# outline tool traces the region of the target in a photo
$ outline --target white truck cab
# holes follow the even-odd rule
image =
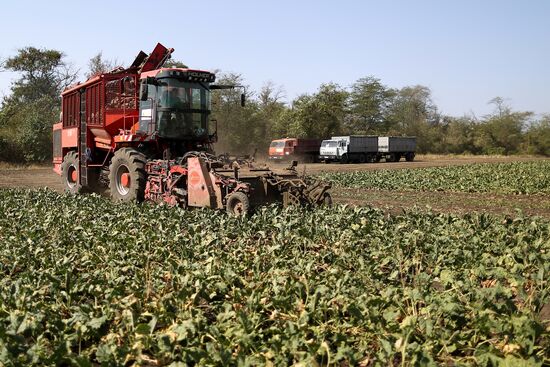
[[[326,162],[335,161],[339,161],[342,155],[348,152],[347,151],[348,141],[334,138],[332,139],[322,141],[320,149],[320,154],[319,159]]]

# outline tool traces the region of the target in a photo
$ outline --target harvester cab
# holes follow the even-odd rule
[[[212,90],[244,88],[237,85],[215,85],[215,74],[203,70],[184,68],[162,68],[174,50],[158,44],[150,55],[140,52],[129,68],[119,68],[109,72],[93,76],[84,83],[70,87],[62,93],[62,121],[54,125],[54,171],[60,174],[66,191],[76,193],[85,190],[96,190],[102,184],[108,186],[112,198],[121,201],[153,201],[188,207],[226,208],[232,214],[244,214],[257,205],[277,201],[285,205],[302,204],[326,204],[330,202],[329,186],[298,176],[295,169],[279,174],[265,168],[258,169],[249,164],[244,171],[239,165],[228,167],[213,154],[212,144],[217,141],[217,124],[210,120]],[[245,103],[244,92],[241,96],[241,106]]]
[[[139,111],[139,122],[136,133],[144,135],[152,135],[164,140],[177,142],[208,145],[215,142],[216,133],[211,131],[209,124],[209,116],[211,112],[211,93],[209,84],[215,80],[215,75],[209,72],[180,69],[161,69],[143,73],[141,79]]]

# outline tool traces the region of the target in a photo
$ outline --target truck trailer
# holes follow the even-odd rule
[[[416,137],[400,137],[388,136],[384,137],[374,136],[357,136],[334,136],[330,139],[322,141],[319,153],[319,159],[327,163],[332,162],[349,163],[354,162],[358,163],[375,162],[379,162],[382,158],[387,162],[397,162],[403,157],[408,161],[413,161],[415,156],[416,144]]]
[[[416,148],[416,137],[407,137],[388,136],[384,137],[378,137],[378,159],[383,158],[388,162],[398,162],[403,157],[409,162],[414,160]]]
[[[276,161],[286,161],[295,160],[303,162],[316,162],[318,159],[320,146],[323,139],[286,138],[282,139],[273,140],[270,145],[268,153],[269,155],[269,160]]]
[[[334,136],[329,140],[324,140],[321,145],[319,159],[328,163],[334,161],[345,163],[356,162],[358,163],[373,162],[376,158],[378,150],[378,136],[365,136],[353,135],[351,136]]]

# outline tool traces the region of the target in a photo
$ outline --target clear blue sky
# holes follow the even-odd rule
[[[252,88],[258,90],[268,79],[283,86],[289,101],[301,93],[312,93],[323,83],[332,81],[346,87],[362,76],[373,75],[389,86],[398,88],[408,85],[422,84],[431,88],[435,102],[444,113],[458,116],[474,112],[478,116],[491,112],[492,107],[486,103],[495,96],[505,97],[514,109],[550,114],[550,0],[478,0],[298,1],[279,0],[275,1],[102,1],[39,1],[17,0],[2,4],[0,28],[0,57],[5,58],[15,54],[17,49],[28,45],[62,50],[76,67],[86,72],[88,59],[101,50],[107,59],[117,59],[125,64],[129,64],[140,49],[150,53],[157,41],[175,49],[174,58],[183,61],[191,67],[237,72],[241,73]],[[6,94],[15,75],[4,72],[0,74],[0,94]]]

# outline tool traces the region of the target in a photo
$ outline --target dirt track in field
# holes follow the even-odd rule
[[[480,157],[470,156],[435,156],[430,155],[426,156],[419,156],[412,162],[407,162],[402,159],[400,162],[388,163],[382,162],[378,163],[358,164],[360,163],[346,164],[332,163],[328,164],[320,163],[310,164],[299,164],[298,169],[299,173],[305,168],[307,174],[314,174],[324,172],[342,172],[390,169],[422,168],[461,165],[477,163],[497,163],[516,162],[540,160],[546,158],[530,157],[490,157],[484,156]],[[284,164],[278,163],[276,167],[284,167]]]
[[[58,191],[62,191],[62,187],[60,177],[54,173],[51,167],[34,167],[27,169],[22,168],[12,169],[11,168],[5,169],[0,169],[0,188],[26,187],[31,188],[35,188],[48,187]]]
[[[353,205],[368,205],[384,209],[391,212],[398,212],[416,207],[422,209],[430,208],[438,212],[464,213],[473,211],[511,215],[516,215],[518,210],[528,215],[535,215],[550,218],[550,196],[506,195],[470,193],[454,193],[352,189],[333,189],[332,194],[335,202]],[[368,164],[307,164],[299,167],[299,173],[305,168],[305,173],[312,174],[323,172],[391,169],[416,168],[469,164],[476,163],[493,163],[538,160],[542,158],[526,157],[456,157],[434,156],[420,156],[413,162],[384,163]],[[59,177],[53,172],[52,167],[18,168],[0,168],[0,188],[23,187],[34,188],[47,187],[62,192],[62,187]],[[280,169],[285,167],[279,164],[274,167]]]

